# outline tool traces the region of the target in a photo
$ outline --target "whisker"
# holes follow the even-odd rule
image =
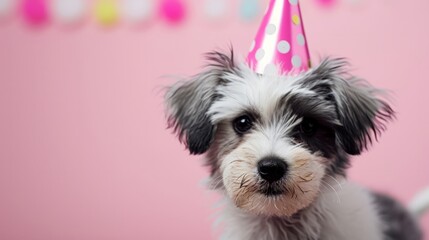
[[[338,203],[341,203],[341,201],[338,193],[336,189],[331,185],[327,182],[322,179],[322,181],[321,179],[322,184],[327,184],[329,187],[330,188],[334,191],[337,197],[338,201]]]
[[[244,183],[245,177],[246,179],[246,174],[243,174],[242,181],[241,179],[240,187],[238,188],[242,188]]]
[[[342,191],[343,189],[343,187],[341,183],[335,178],[329,175],[326,175],[335,181],[341,189]]]

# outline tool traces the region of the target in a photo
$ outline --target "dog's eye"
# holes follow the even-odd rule
[[[300,131],[307,136],[311,136],[315,134],[318,128],[318,127],[317,123],[313,120],[312,119],[304,118],[301,123],[300,126]]]
[[[233,127],[235,131],[239,134],[243,134],[250,130],[251,129],[253,125],[253,121],[249,116],[245,115],[244,115],[237,118],[233,121]]]

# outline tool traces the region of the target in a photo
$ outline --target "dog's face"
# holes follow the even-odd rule
[[[232,57],[216,52],[208,55],[212,63],[207,70],[189,81],[177,84],[170,88],[166,95],[170,126],[174,128],[192,154],[201,154],[207,152],[207,164],[211,167],[212,179],[216,187],[224,190],[236,206],[248,212],[269,216],[290,216],[311,204],[322,190],[327,178],[343,175],[348,165],[348,155],[358,155],[371,141],[373,135],[377,136],[384,127],[384,122],[392,118],[394,112],[386,103],[375,96],[380,92],[353,78],[344,80],[344,60],[324,60],[319,66],[297,76],[277,75],[258,75],[244,65],[237,67]]]

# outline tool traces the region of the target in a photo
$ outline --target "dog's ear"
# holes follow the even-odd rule
[[[326,99],[335,102],[339,122],[340,124],[336,130],[336,138],[337,144],[343,148],[345,152],[351,155],[358,155],[372,143],[374,137],[377,141],[377,138],[385,129],[385,124],[394,118],[394,112],[387,102],[380,98],[381,95],[386,94],[382,90],[374,88],[364,81],[352,76],[348,76],[347,71],[347,62],[343,59],[325,59],[311,73],[314,81],[320,81],[319,90],[322,94],[326,94]]]
[[[216,127],[211,122],[208,111],[213,102],[219,97],[216,92],[216,88],[225,82],[222,76],[226,73],[231,72],[235,70],[233,55],[232,48],[230,56],[218,52],[213,52],[206,54],[210,63],[205,71],[193,77],[187,81],[177,83],[169,88],[165,96],[165,100],[168,114],[168,122],[169,128],[173,128],[179,138],[179,140],[185,144],[191,154],[201,154],[207,151],[211,144],[215,135]]]

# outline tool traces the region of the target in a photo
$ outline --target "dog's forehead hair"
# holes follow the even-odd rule
[[[301,75],[295,76],[284,76],[280,75],[274,76],[265,76],[250,72],[243,68],[240,75],[228,73],[224,75],[226,83],[218,86],[216,91],[219,98],[214,102],[209,111],[209,114],[213,123],[217,123],[223,120],[229,120],[234,118],[245,112],[255,113],[266,122],[270,121],[273,116],[278,115],[283,103],[286,103],[285,96],[298,95],[304,98],[310,98],[315,97],[316,93],[308,87],[302,84],[302,81],[305,76]]]

